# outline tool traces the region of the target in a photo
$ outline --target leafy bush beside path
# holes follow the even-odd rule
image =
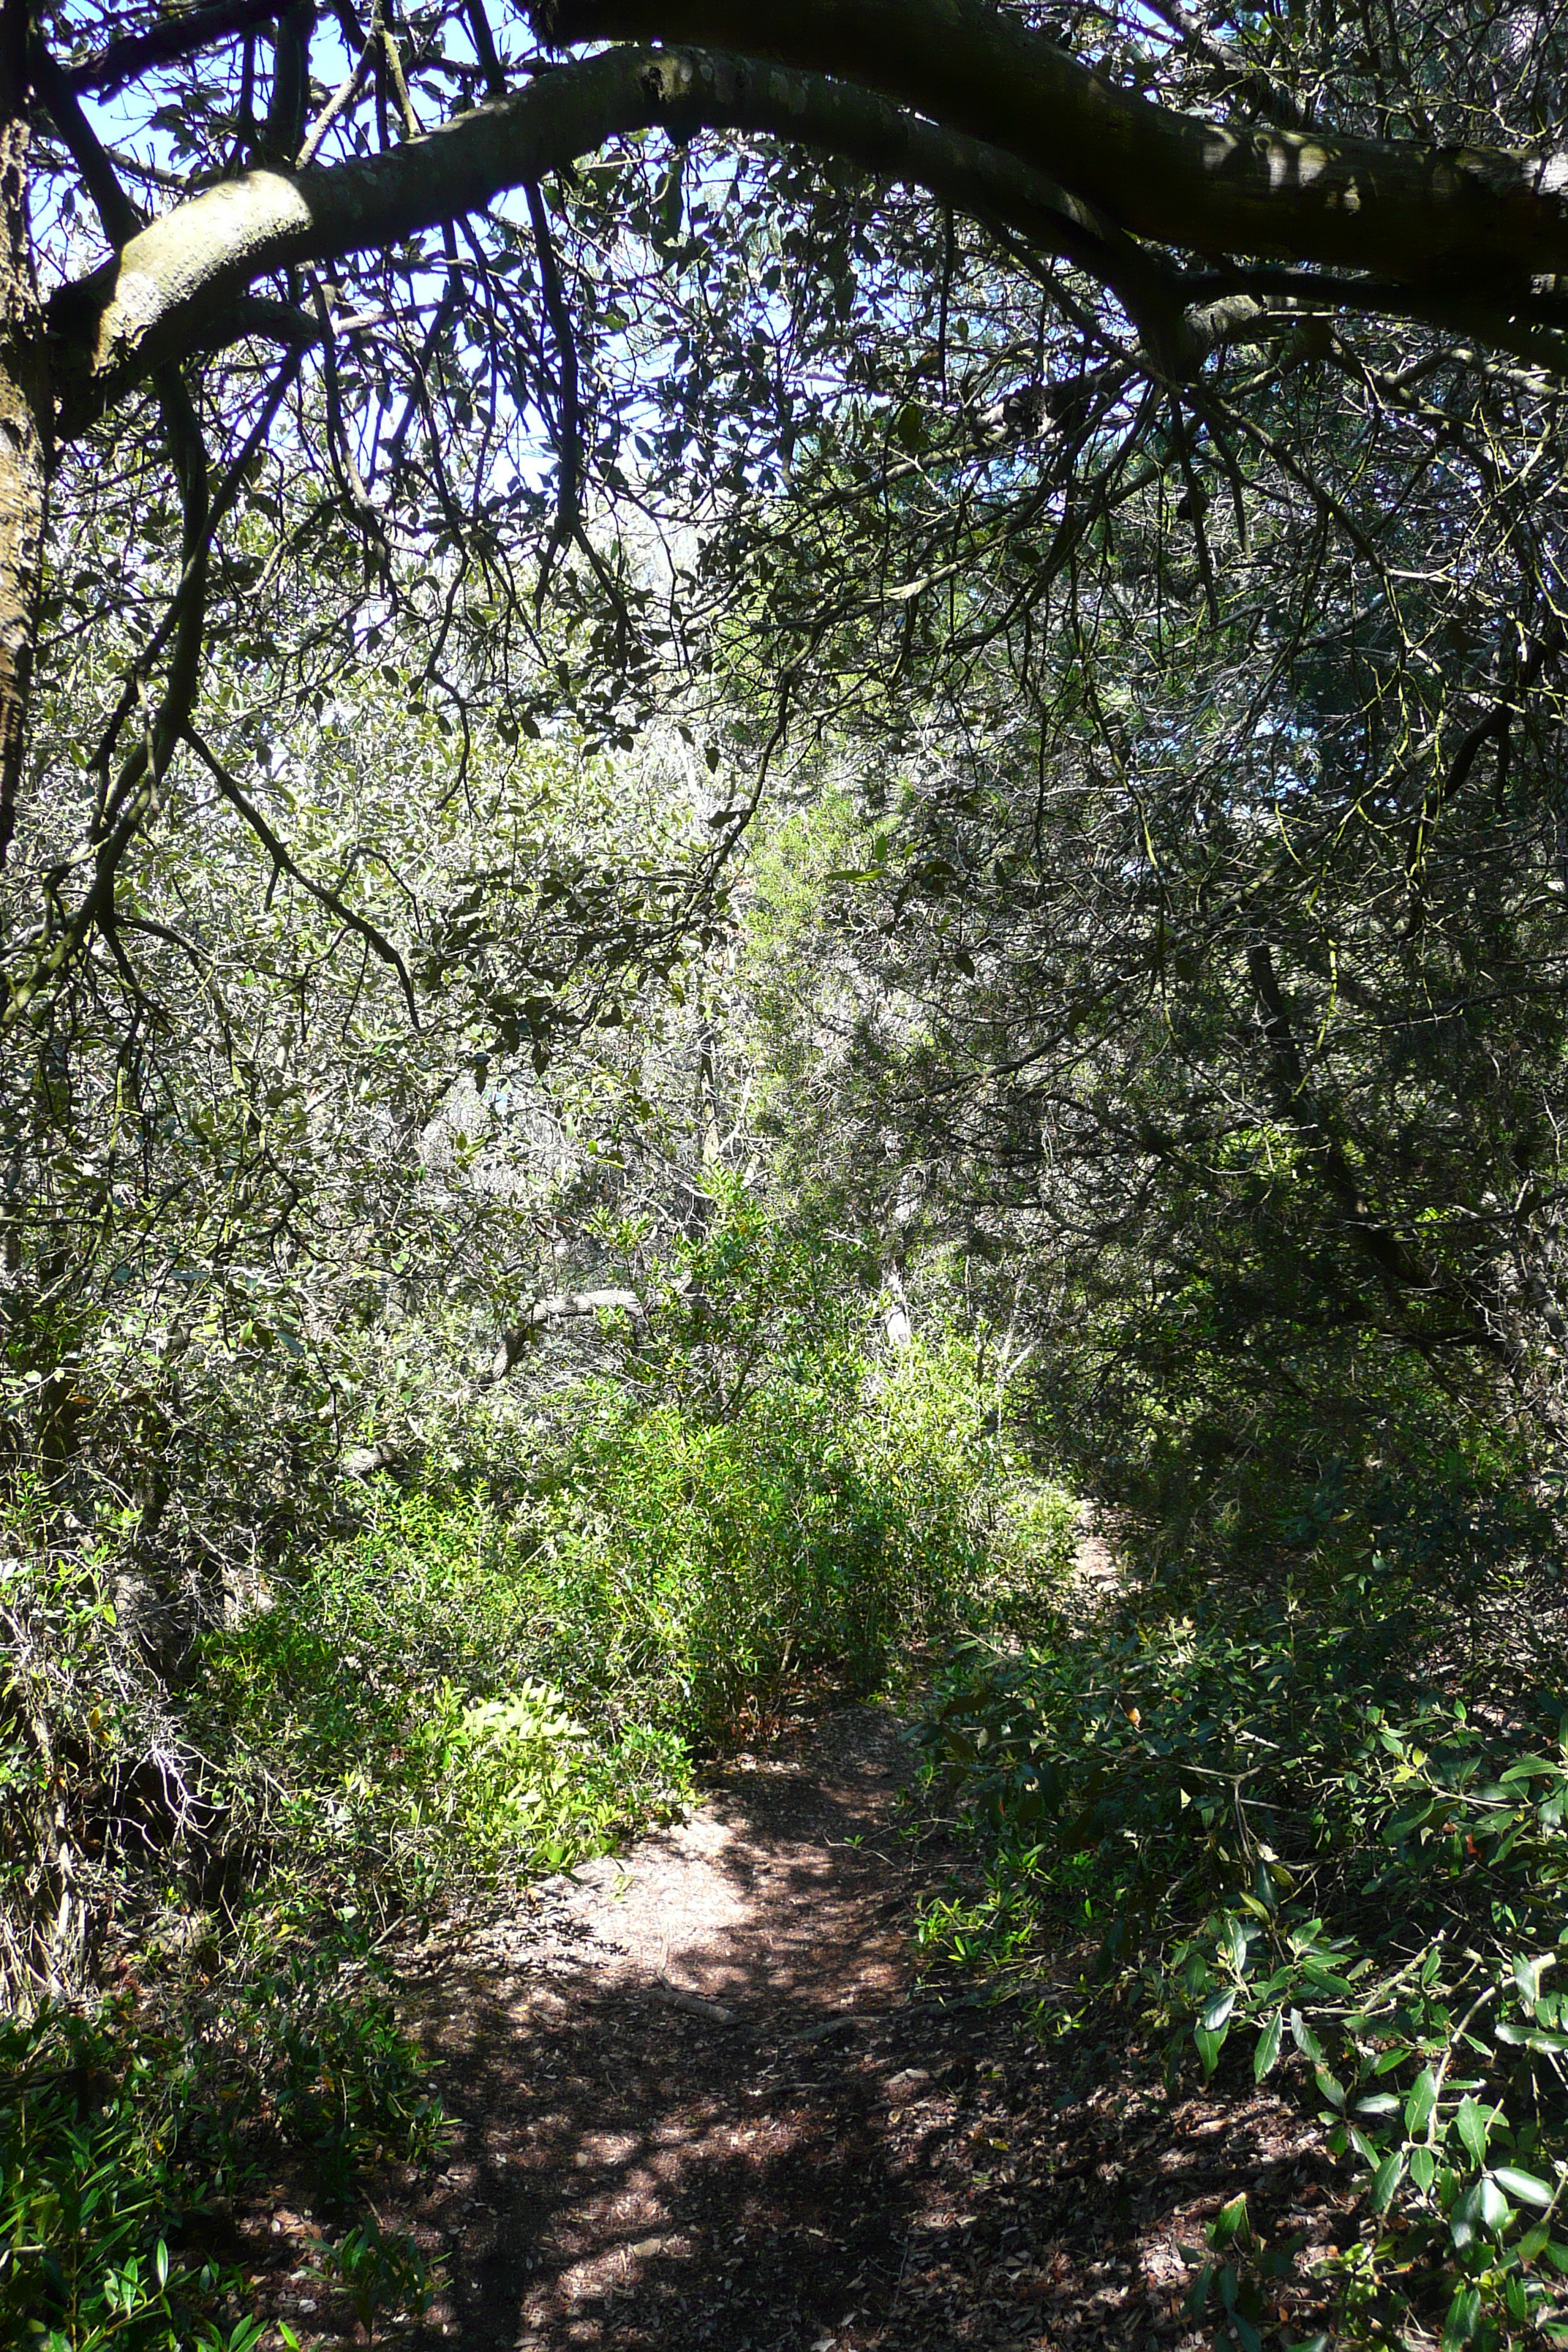
[[[1138,2005],[1177,2068],[1195,2062],[1206,2082],[1289,2074],[1364,2196],[1373,2225],[1341,2261],[1341,2315],[1351,2340],[1397,2342],[1431,2328],[1447,2347],[1568,2338],[1568,1989],[1555,1980],[1568,1956],[1568,1738],[1558,1567],[1535,1520],[1463,1601],[1430,1578],[1430,1550],[1412,1540],[1347,1573],[1341,1529],[1331,1573],[1307,1555],[1269,1591],[1159,1579],[1025,1650],[961,1646],[942,1678],[920,1730],[927,1777],[956,1807],[978,1853],[972,1883],[928,1908],[921,1931],[931,1952],[1041,1985],[1041,2012],[1063,2023],[1107,1997]],[[1221,2331],[1240,2352],[1259,2352],[1266,2263],[1239,2205],[1216,2223],[1194,2310],[1211,2295]],[[1045,1994],[1042,1958],[1063,1944],[1094,1955],[1076,1998]]]

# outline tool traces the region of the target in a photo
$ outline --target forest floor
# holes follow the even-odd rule
[[[890,1709],[822,1697],[712,1775],[689,1819],[481,1916],[450,1920],[399,1962],[408,2011],[435,2062],[451,2132],[440,2177],[400,2175],[376,2184],[382,2224],[413,2230],[444,2281],[422,2327],[393,2330],[405,2342],[493,2352],[1031,2352],[1114,2344],[1173,2352],[1214,2338],[1186,2310],[1209,2219],[1245,2189],[1255,2229],[1304,2239],[1303,2263],[1269,2315],[1287,2340],[1324,2327],[1310,2259],[1355,2235],[1357,2218],[1310,2120],[1286,2099],[1241,2088],[1173,2094],[1138,2022],[1103,2019],[1046,2042],[970,1981],[919,1981],[910,1932],[916,1901],[962,1863],[942,1828],[908,1803],[913,1758]],[[308,2217],[272,2210],[265,2254],[272,2306],[308,2344],[350,2321],[298,2262]],[[1086,1955],[1063,1954],[1069,1981]]]

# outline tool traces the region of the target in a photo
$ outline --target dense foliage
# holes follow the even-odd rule
[[[16,1522],[10,1590],[7,1920],[19,1972],[36,1954],[78,1971],[11,2028],[0,2116],[7,2134],[5,2306],[17,2319],[50,2310],[62,2344],[208,2342],[239,2283],[200,2255],[200,2213],[285,2157],[307,2164],[342,2219],[331,2259],[350,2266],[374,2218],[355,2211],[359,2170],[370,2158],[418,2160],[439,2144],[439,2114],[377,1982],[384,1929],[500,1874],[561,1867],[681,1802],[695,1754],[764,1715],[790,1679],[826,1670],[861,1690],[882,1683],[909,1646],[997,1616],[986,1543],[1008,1483],[968,1349],[908,1349],[890,1366],[864,1355],[841,1313],[837,1339],[798,1333],[793,1352],[754,1370],[747,1396],[722,1419],[686,1391],[698,1346],[644,1363],[636,1392],[591,1373],[551,1395],[557,1433],[515,1418],[447,1432],[455,1455],[379,1489],[335,1541],[276,1546],[253,1604],[197,1636],[174,1676],[121,1631],[109,1595],[114,1554],[52,1555]],[[377,2309],[417,2298],[426,2281],[413,2247],[387,2240],[360,2288]],[[1040,1517],[1028,1544],[1037,1575],[1059,1575],[1071,1510]],[[104,2007],[73,2008],[86,1969],[147,1979]],[[706,1329],[700,1384],[726,1349]],[[74,1948],[60,1933],[70,1910],[84,1919]],[[28,1852],[40,1820],[57,1842]]]
[[[1388,1500],[1373,1544],[1341,1513],[1280,1526],[1272,1575],[1247,1590],[1234,1574],[1206,1582],[1168,1563],[1089,1622],[1059,1622],[1047,1640],[1007,1654],[982,1643],[957,1652],[921,1726],[929,1778],[957,1802],[980,1864],[968,1885],[928,1907],[921,1932],[933,1949],[1037,1989],[1041,2024],[1060,2032],[1106,2000],[1135,2009],[1175,2070],[1196,2055],[1205,2080],[1289,2074],[1363,2186],[1377,2228],[1340,2259],[1346,2329],[1378,2339],[1418,2325],[1455,2345],[1568,2328],[1559,2273],[1568,2267],[1559,2209],[1568,2172],[1568,2116],[1559,1987],[1568,1811],[1561,1538],[1552,1513],[1520,1508],[1474,1484],[1436,1513]],[[1261,2340],[1268,2278],[1287,2273],[1300,2245],[1255,2243],[1242,2197],[1221,2216],[1193,2297],[1248,2352]],[[1064,1981],[1064,1943],[1080,1973]]]
[[[971,1835],[973,1869],[923,1919],[929,1949],[1003,1975],[1052,2031],[1131,2007],[1178,2074],[1289,2081],[1367,2193],[1369,2231],[1341,2268],[1342,2327],[1367,2341],[1563,2342],[1564,1688],[1563,1075],[1568,1066],[1563,283],[1536,216],[1562,200],[1563,19],[1555,7],[919,6],[890,42],[875,7],[346,5],[0,5],[0,2317],[60,2352],[108,2344],[249,2352],[243,2278],[211,2254],[218,2204],[279,2165],[302,2168],[366,2330],[429,2292],[414,2248],[376,2230],[367,2168],[435,2157],[441,2122],[384,1965],[394,1924],[600,1849],[684,1802],[699,1766],[812,1675],[862,1693],[936,1674],[921,1717],[931,1792]],[[1061,186],[1008,114],[997,57],[1203,148],[1213,205],[1259,173],[1279,200],[1251,248],[1060,152]],[[299,201],[318,236],[217,264],[182,341],[159,276],[179,226]],[[1271,2249],[1229,2207],[1198,2293],[1237,2352],[1258,2352]],[[579,130],[429,213],[410,197],[452,154],[584,106]],[[1100,1608],[1064,1600],[1073,1489],[1099,1504],[1124,1575]],[[1415,149],[1428,160],[1423,249],[1358,246]],[[1458,189],[1536,227],[1482,270],[1445,206]],[[974,73],[931,79],[933,23]],[[642,92],[605,130],[583,91]],[[1345,249],[1307,218],[1321,183]]]

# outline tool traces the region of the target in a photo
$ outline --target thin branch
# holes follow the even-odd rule
[[[621,1288],[553,1295],[536,1299],[517,1323],[503,1334],[501,1342],[486,1373],[479,1377],[480,1388],[491,1386],[507,1377],[523,1353],[544,1328],[558,1321],[606,1312],[622,1312],[639,1321],[647,1320],[647,1310],[635,1293]]]
[[[210,0],[210,4],[167,18],[145,31],[113,39],[80,65],[68,69],[68,80],[74,90],[90,90],[107,96],[150,69],[179,62],[201,49],[258,27],[278,15],[278,0]]]
[[[263,843],[278,869],[283,871],[366,943],[373,952],[397,975],[415,1030],[420,1026],[413,982],[400,951],[377,928],[342,899],[335,892],[312,878],[300,866],[249,796],[191,725],[185,725],[184,737],[227,800]]]
[[[208,559],[214,536],[237,495],[302,360],[302,349],[289,353],[271,387],[259,416],[215,496],[209,497],[205,447],[189,394],[175,371],[163,371],[158,387],[181,497],[184,520],[181,579],[161,624],[135,666],[100,744],[97,760],[105,782],[89,839],[49,874],[45,886],[53,896],[66,875],[90,862],[93,876],[82,900],[52,936],[46,935],[28,971],[9,985],[0,974],[0,1027],[13,1024],[56,986],[96,928],[112,928],[114,879],[130,845],[155,810],[166,770],[187,724],[198,690]],[[174,649],[158,712],[144,719],[142,740],[126,761],[113,792],[107,790],[107,766],[121,730],[142,697],[143,680],[171,636]]]
[[[293,167],[301,172],[311,164],[333,123],[357,99],[363,88],[375,51],[374,34],[366,38],[351,70],[329,100],[306,138]]]
[[[537,182],[530,182],[526,194],[540,268],[543,304],[557,350],[559,366],[556,442],[558,473],[556,515],[542,562],[534,600],[536,612],[542,608],[556,557],[576,536],[579,522],[582,463],[582,426],[579,371],[574,334],[542,190]]]

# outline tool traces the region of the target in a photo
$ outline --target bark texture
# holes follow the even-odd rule
[[[25,748],[45,512],[47,446],[47,352],[33,268],[27,204],[27,10],[24,0],[0,0],[0,863],[4,862],[13,835]]]

